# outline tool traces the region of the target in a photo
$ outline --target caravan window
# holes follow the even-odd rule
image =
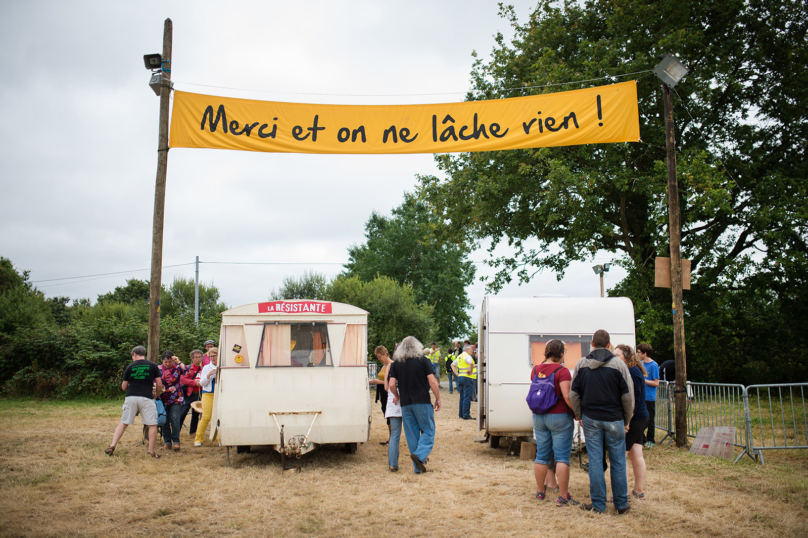
[[[590,346],[592,335],[531,335],[529,338],[531,367],[542,363],[545,359],[544,353],[546,343],[552,340],[557,339],[565,342],[567,352],[564,360],[564,364],[568,369],[573,369],[579,360],[590,353]]]
[[[257,367],[329,367],[333,365],[327,332],[326,323],[306,322],[302,323],[283,323],[265,324],[257,361]]]

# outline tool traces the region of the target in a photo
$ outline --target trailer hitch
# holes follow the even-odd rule
[[[295,412],[269,413],[273,418],[280,433],[282,462],[285,470],[285,458],[294,456],[297,460],[302,456],[304,452],[311,448],[312,444],[308,439],[317,418],[321,412],[317,411],[312,411],[308,412]],[[298,414],[314,414],[314,417],[306,434],[293,436],[285,440],[284,429],[286,427],[278,422],[277,415],[296,415]]]

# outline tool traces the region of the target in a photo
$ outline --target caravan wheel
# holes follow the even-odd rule
[[[495,448],[493,449],[499,448],[500,441],[501,437],[499,436],[490,435],[488,441],[490,449],[491,448]]]
[[[357,443],[345,443],[345,445],[344,449],[347,454],[355,454],[357,451]]]

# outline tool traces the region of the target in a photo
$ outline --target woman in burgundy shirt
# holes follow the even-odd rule
[[[539,500],[544,500],[546,496],[545,481],[550,463],[555,460],[559,494],[556,504],[560,507],[580,504],[568,493],[570,458],[574,428],[574,417],[569,398],[571,379],[571,372],[562,364],[566,351],[565,344],[559,340],[550,340],[545,347],[545,362],[534,367],[531,373],[531,382],[536,376],[547,377],[554,375],[555,392],[558,399],[557,403],[545,413],[533,415],[534,433],[537,443],[536,458],[534,464],[534,473],[538,489],[535,497]]]

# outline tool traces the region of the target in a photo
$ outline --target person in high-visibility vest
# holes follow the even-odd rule
[[[432,364],[433,369],[436,380],[440,383],[440,354],[441,348],[436,346],[436,342],[431,342],[431,349],[427,351],[426,355],[429,360]]]
[[[470,409],[470,405],[473,392],[473,386],[472,373],[476,367],[473,355],[474,348],[473,345],[466,345],[463,351],[451,365],[453,371],[458,378],[458,387],[460,394],[459,417],[465,420],[471,420]]]

